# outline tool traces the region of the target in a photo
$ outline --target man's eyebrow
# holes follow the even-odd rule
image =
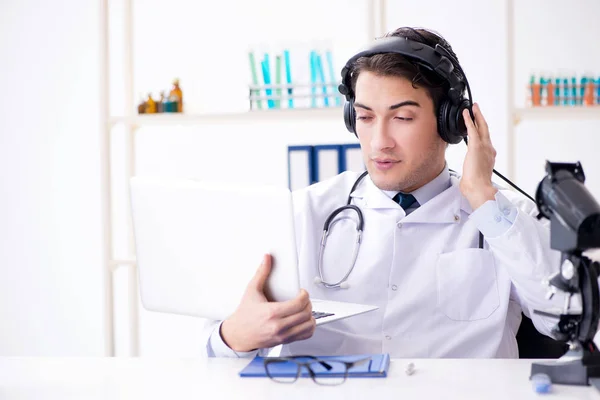
[[[356,107],[362,108],[367,110],[372,111],[372,108],[369,107],[361,103],[359,103],[355,102],[354,105]]]
[[[420,107],[420,105],[417,101],[408,100],[390,106],[388,110],[393,110],[406,106],[413,106]],[[367,110],[372,111],[372,108],[368,106],[358,102],[355,102],[354,105],[355,107],[362,108]]]
[[[417,102],[411,100],[407,100],[393,105],[389,107],[390,110],[394,110],[404,106],[413,106],[420,107],[420,104]]]

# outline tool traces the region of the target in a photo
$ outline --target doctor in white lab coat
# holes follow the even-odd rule
[[[557,305],[545,299],[546,289],[541,282],[558,270],[560,254],[549,248],[549,227],[536,219],[537,207],[530,200],[509,190],[500,190],[491,181],[495,155],[486,121],[478,105],[473,105],[474,123],[466,109],[463,115],[468,132],[469,144],[461,176],[449,171],[445,159],[446,142],[438,134],[437,112],[448,86],[432,83],[435,79],[396,53],[366,58],[356,65],[353,75],[357,133],[368,174],[350,194],[359,173],[347,172],[294,193],[294,203],[300,278],[303,289],[294,300],[279,303],[267,302],[262,290],[270,269],[270,258],[266,256],[235,313],[224,321],[214,321],[206,330],[203,345],[208,356],[251,357],[280,345],[283,354],[335,355],[339,354],[388,353],[393,357],[519,357],[515,334],[520,326],[522,312],[531,317],[538,331],[548,335],[556,321],[545,319],[533,313],[534,309],[544,310]],[[364,229],[356,263],[347,280],[347,287],[330,289],[317,282],[320,244],[324,222],[333,211],[346,204],[348,195],[364,215]],[[358,214],[345,210],[332,222],[321,268],[326,282],[338,282],[351,267]],[[378,310],[316,327],[315,322],[310,297],[376,305]],[[442,40],[425,30],[399,29],[392,34],[434,45]],[[485,239],[480,247],[480,231]]]

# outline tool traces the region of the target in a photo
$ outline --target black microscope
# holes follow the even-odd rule
[[[600,271],[600,264],[592,261],[582,253],[588,249],[600,248],[600,206],[584,185],[585,177],[580,163],[560,163],[546,162],[547,174],[537,188],[536,201],[540,214],[538,218],[544,217],[550,219],[550,234],[551,248],[561,252],[561,261],[560,270],[548,279],[549,291],[549,300],[558,290],[565,293],[565,301],[562,313],[556,314],[535,309],[534,313],[555,318],[559,321],[552,331],[556,339],[565,342],[570,346],[568,352],[559,359],[532,363],[531,376],[541,373],[548,375],[553,383],[577,385],[593,385],[600,389],[600,351],[593,341],[598,328],[600,310],[598,278]],[[581,310],[572,310],[571,301],[574,295],[581,296]]]

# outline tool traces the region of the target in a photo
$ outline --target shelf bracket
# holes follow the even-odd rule
[[[513,124],[514,126],[518,126],[522,121],[522,117],[519,113],[515,113],[513,116]]]
[[[140,125],[136,123],[133,122],[129,124],[129,128],[132,133],[136,133],[140,128]]]

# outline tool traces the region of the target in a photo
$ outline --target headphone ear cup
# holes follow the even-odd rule
[[[355,110],[353,105],[353,101],[347,101],[344,105],[344,111],[343,109],[344,116],[344,120],[347,130],[355,135],[356,135],[356,119]]]
[[[450,111],[451,106],[451,102],[448,100],[444,100],[440,105],[439,111],[437,120],[438,132],[440,136],[445,142],[450,143],[449,130],[448,116]]]
[[[443,140],[451,144],[459,144],[467,135],[467,131],[462,112],[471,105],[468,100],[462,99],[458,105],[454,105],[451,101],[448,100],[442,103],[438,119],[438,127],[439,133]]]

